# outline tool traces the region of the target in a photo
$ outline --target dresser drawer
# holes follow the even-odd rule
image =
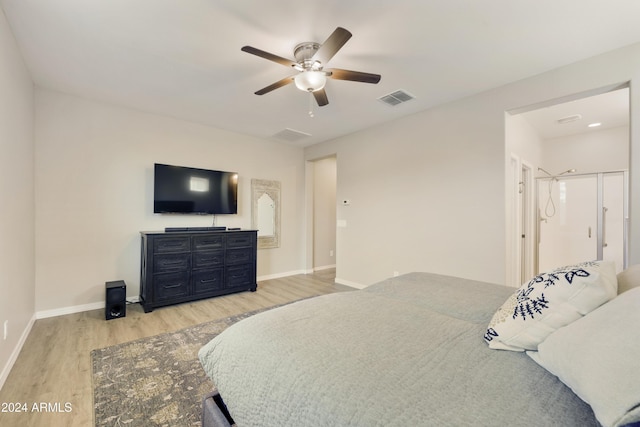
[[[195,269],[205,268],[220,267],[224,265],[224,250],[218,250],[216,251],[194,252],[192,255],[192,268]]]
[[[223,271],[222,267],[217,269],[210,269],[194,271],[192,274],[192,280],[194,293],[201,294],[217,290],[220,290],[224,288],[223,275]]]
[[[232,265],[249,263],[253,260],[253,256],[254,252],[252,248],[248,247],[249,248],[244,248],[228,249],[226,252],[226,265]]]
[[[225,238],[221,233],[217,235],[193,236],[193,250],[198,251],[203,250],[222,249],[224,248]]]
[[[170,300],[175,298],[186,297],[189,293],[189,272],[179,272],[175,273],[167,273],[154,275],[154,285],[155,299],[159,301],[166,300]]]
[[[255,244],[256,237],[256,233],[231,233],[226,236],[227,240],[226,244],[227,248],[240,247],[249,247]]]
[[[167,254],[155,255],[153,260],[154,268],[154,272],[159,273],[169,272],[174,271],[185,271],[190,269],[191,261],[191,253],[184,253],[182,254]]]
[[[190,252],[190,238],[187,236],[180,237],[176,236],[177,237],[166,237],[158,238],[154,239],[153,248],[153,252],[157,254],[160,253],[167,253],[186,252]]]
[[[255,276],[252,265],[248,264],[249,265],[241,265],[237,266],[227,267],[225,272],[227,277],[225,279],[227,288],[240,287],[250,287],[255,285]]]

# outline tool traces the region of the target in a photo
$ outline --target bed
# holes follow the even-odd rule
[[[203,423],[205,427],[230,426],[234,421],[239,426],[429,426],[452,425],[497,426],[598,426],[602,424],[591,406],[555,375],[532,358],[534,351],[501,351],[487,345],[487,326],[514,292],[513,288],[465,279],[428,273],[412,273],[386,280],[361,290],[331,294],[300,301],[255,315],[230,327],[203,347],[199,353],[200,362],[216,388],[203,402]],[[610,425],[631,425],[640,419],[640,410],[629,408]],[[631,374],[640,380],[637,368]],[[640,395],[631,400],[640,403]]]

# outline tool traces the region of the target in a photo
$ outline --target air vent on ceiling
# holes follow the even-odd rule
[[[390,106],[395,106],[402,103],[409,101],[415,98],[414,96],[410,94],[403,90],[398,90],[394,92],[383,96],[377,99]]]
[[[312,136],[310,134],[292,129],[286,128],[276,134],[272,137],[290,142],[295,142],[300,140]]]
[[[564,124],[583,119],[581,114],[576,114],[574,115],[573,115],[561,118],[557,120],[557,123],[560,124]]]

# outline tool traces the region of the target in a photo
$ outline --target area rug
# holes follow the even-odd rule
[[[176,331],[91,351],[93,374],[95,426],[199,426],[201,422],[202,397],[213,389],[213,385],[204,372],[196,355],[200,348],[233,323],[274,307],[271,307],[201,324]]]

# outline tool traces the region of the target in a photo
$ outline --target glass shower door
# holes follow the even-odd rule
[[[618,272],[625,268],[626,244],[625,236],[627,232],[625,225],[626,211],[626,171],[601,173],[538,179],[538,272],[548,271],[558,267],[596,259],[600,259],[614,261]]]
[[[538,183],[538,210],[539,214],[538,249],[538,272],[548,271],[555,268],[597,258],[597,177],[588,175],[568,177],[540,179]]]

